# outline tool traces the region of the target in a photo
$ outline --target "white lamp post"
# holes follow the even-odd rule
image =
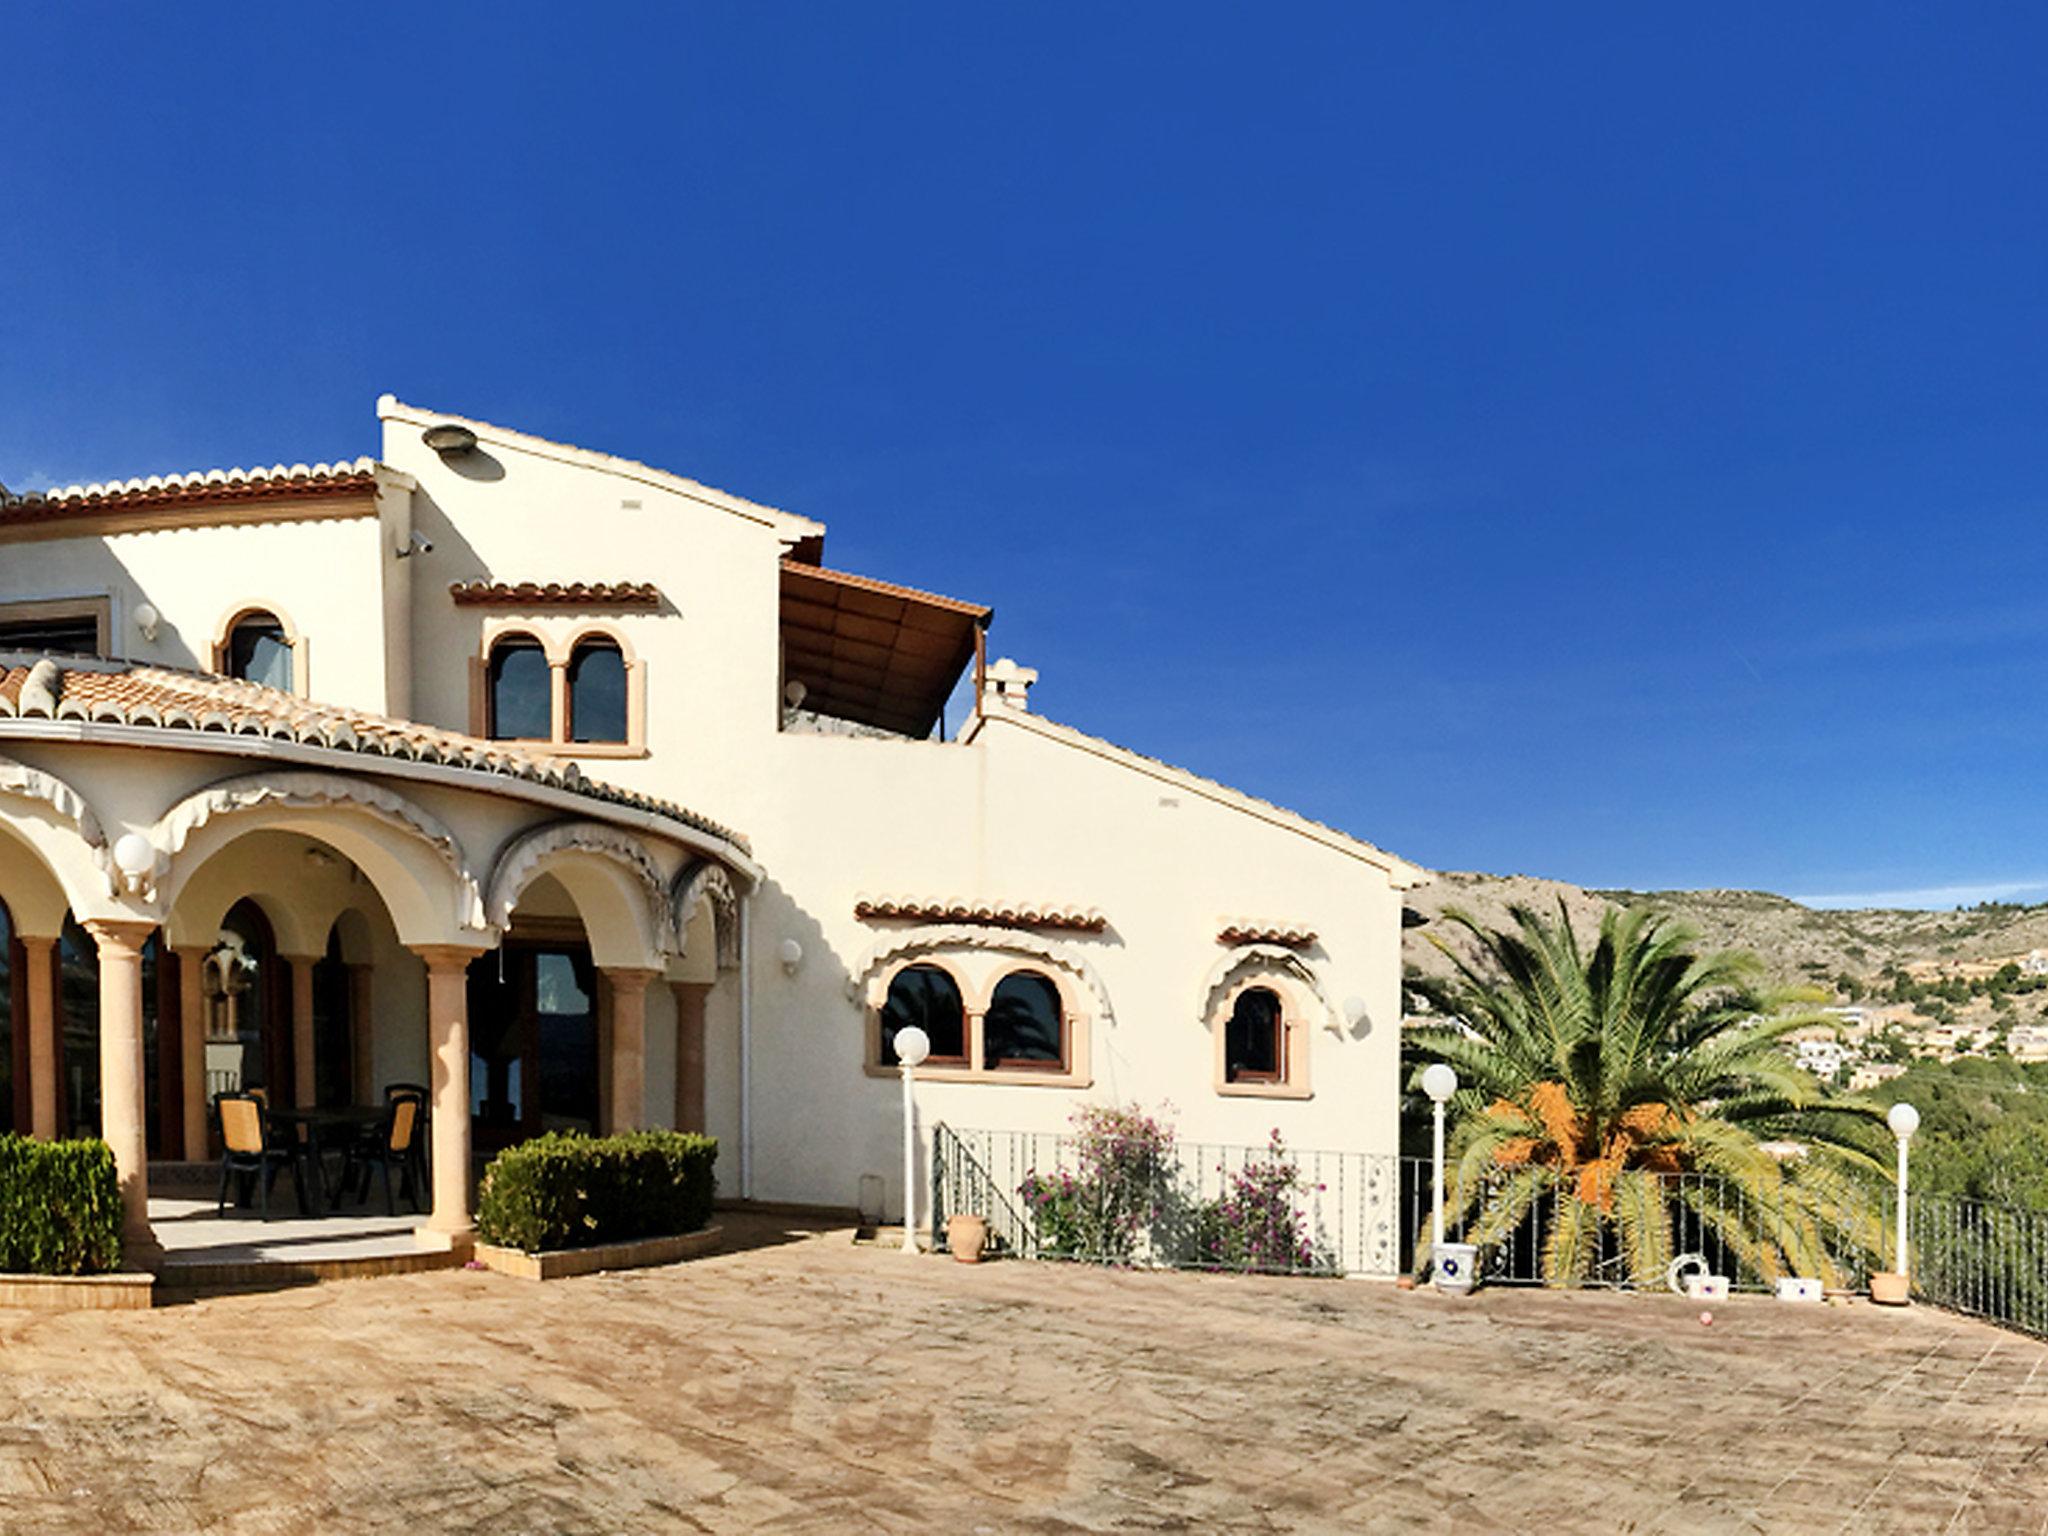
[[[1919,1126],[1920,1116],[1915,1107],[1903,1101],[1893,1105],[1887,1115],[1887,1122],[1897,1138],[1897,1211],[1895,1257],[1895,1271],[1904,1281],[1908,1276],[1908,1150],[1910,1139]]]
[[[916,1138],[913,1086],[914,1069],[926,1059],[931,1051],[928,1033],[918,1027],[910,1026],[897,1032],[894,1038],[894,1048],[901,1064],[903,1109],[905,1206],[903,1252],[916,1254]]]
[[[1445,1242],[1444,1221],[1445,1104],[1456,1092],[1459,1085],[1456,1071],[1447,1064],[1439,1062],[1426,1067],[1422,1077],[1422,1085],[1433,1106],[1433,1248],[1441,1248]]]

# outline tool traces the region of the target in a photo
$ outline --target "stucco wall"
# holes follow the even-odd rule
[[[381,616],[385,613],[383,559],[377,518],[366,517],[201,527],[12,543],[0,547],[0,602],[105,596],[111,600],[110,646],[116,657],[192,669],[210,668],[214,642],[228,620],[243,608],[267,607],[305,638],[308,675],[300,690],[323,701],[385,713],[388,704]],[[153,641],[138,630],[133,614],[145,600],[157,609],[163,620]]]

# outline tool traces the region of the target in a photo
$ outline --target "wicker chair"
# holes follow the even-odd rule
[[[279,1169],[294,1161],[292,1151],[273,1145],[264,1099],[253,1092],[222,1092],[215,1098],[215,1111],[222,1130],[223,1150],[217,1213],[225,1216],[231,1175],[240,1174],[245,1179],[244,1192],[239,1204],[247,1204],[247,1182],[254,1181],[261,1216],[267,1219],[269,1193]]]

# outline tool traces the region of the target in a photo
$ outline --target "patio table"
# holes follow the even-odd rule
[[[383,1106],[354,1105],[300,1109],[274,1109],[269,1112],[270,1121],[282,1127],[304,1127],[305,1137],[297,1149],[301,1163],[311,1166],[310,1191],[295,1178],[301,1214],[312,1215],[338,1208],[344,1191],[338,1188],[330,1196],[326,1193],[322,1138],[341,1131],[344,1147],[356,1131],[377,1124],[387,1112]]]

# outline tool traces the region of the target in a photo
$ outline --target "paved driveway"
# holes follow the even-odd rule
[[[1012,1263],[971,1268],[742,1221],[734,1235],[762,1245],[672,1269],[534,1285],[472,1271],[372,1280],[119,1315],[0,1313],[0,1528],[41,1533],[214,1530],[235,1532],[1020,1531],[2044,1531],[2048,1517],[2048,1346],[1938,1314],[1739,1301],[1717,1307],[1711,1328],[1677,1300],[1501,1291],[1457,1302],[1360,1283],[1117,1273]]]

